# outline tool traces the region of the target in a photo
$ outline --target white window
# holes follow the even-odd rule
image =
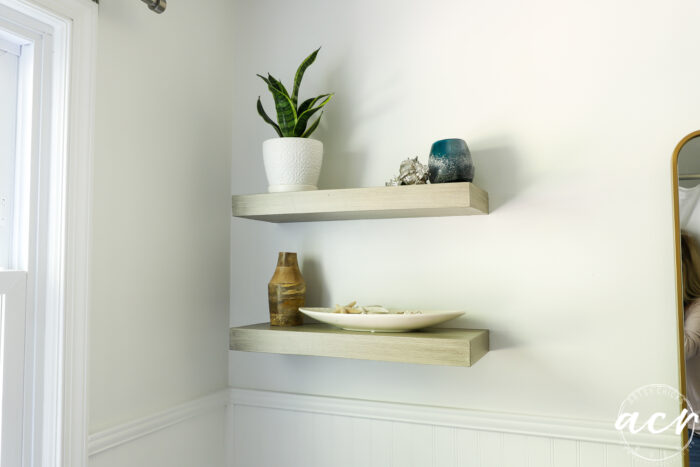
[[[95,51],[97,7],[91,0],[0,0],[0,466],[5,467],[84,467],[86,463],[86,369],[87,269],[88,261]]]
[[[15,42],[0,37],[0,176],[0,269],[10,269],[11,259],[10,253],[12,240],[12,236],[16,147],[18,88],[19,63],[21,52],[21,46]]]
[[[33,83],[33,65],[32,48],[26,40],[13,35],[7,26],[0,20],[0,104],[0,466],[23,466],[25,410],[30,392],[25,390],[27,363],[25,351],[27,308],[28,304],[26,291],[28,275],[24,247],[28,244],[27,231],[22,226],[22,220],[29,212],[28,199],[23,193],[27,187],[23,171],[27,164],[28,152],[20,150],[23,137],[19,132],[26,132],[30,126],[32,110],[23,92],[31,88]]]
[[[25,340],[26,272],[4,271],[0,273],[0,408],[1,412],[0,421],[0,466],[22,466],[23,413],[24,401],[24,377],[25,357],[24,348]]]

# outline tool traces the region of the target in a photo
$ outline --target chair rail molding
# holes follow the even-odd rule
[[[140,438],[216,409],[225,409],[230,399],[230,392],[228,388],[208,395],[135,420],[93,433],[88,437],[88,455],[92,456]]]

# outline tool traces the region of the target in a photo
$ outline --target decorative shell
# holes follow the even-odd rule
[[[386,182],[386,186],[412,185],[421,184],[426,184],[429,176],[429,170],[428,166],[423,164],[418,161],[418,157],[411,159],[407,159],[401,162],[399,175]]]

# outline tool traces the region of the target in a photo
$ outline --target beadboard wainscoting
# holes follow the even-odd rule
[[[228,442],[230,467],[328,467],[358,466],[395,467],[458,467],[632,467],[649,466],[678,467],[682,465],[681,458],[677,455],[664,462],[648,462],[630,454],[613,426],[613,422],[607,423],[538,416],[528,416],[450,408],[422,406],[240,389],[231,389]],[[636,439],[642,453],[655,458],[673,453],[678,440],[671,436],[649,436]]]

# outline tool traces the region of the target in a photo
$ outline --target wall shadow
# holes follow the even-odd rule
[[[311,258],[305,255],[300,268],[306,284],[306,297],[305,302],[306,306],[315,307],[326,306],[329,304],[330,298],[324,277],[324,273],[323,268],[320,262],[314,258]],[[314,320],[304,316],[304,322],[317,322]]]
[[[521,172],[521,159],[512,145],[507,144],[507,138],[500,139],[467,141],[470,149],[475,166],[474,184],[485,190],[489,193],[489,206],[491,213],[506,204],[520,192],[524,189],[524,182]]]
[[[357,129],[374,124],[382,120],[387,109],[392,109],[402,101],[393,84],[401,76],[398,70],[389,70],[379,79],[375,76],[366,78],[364,82],[358,83],[356,77],[351,80],[354,65],[346,60],[338,60],[328,70],[324,80],[323,89],[331,89],[335,94],[323,118],[329,121],[334,131],[327,131],[323,120],[317,131],[319,140],[324,141],[324,161],[319,183],[320,189],[337,188],[353,188],[358,186],[358,182],[373,164],[370,159],[369,142],[358,142],[355,137]],[[357,88],[363,91],[360,99],[357,94]]]

